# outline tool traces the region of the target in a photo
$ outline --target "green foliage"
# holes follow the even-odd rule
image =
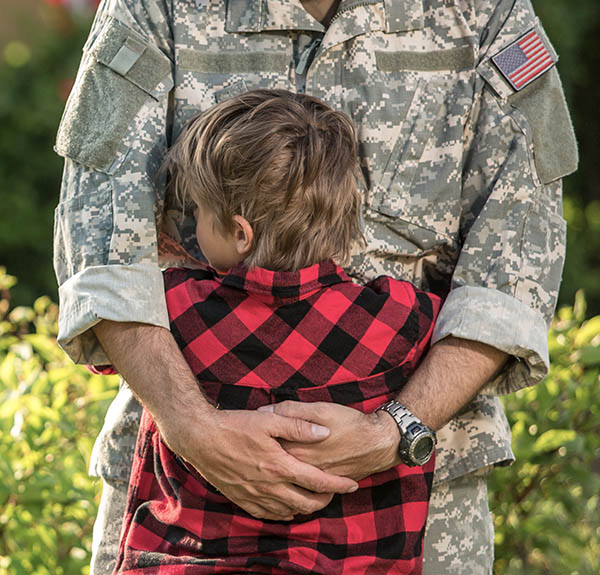
[[[74,365],[56,345],[57,307],[48,297],[37,298],[32,307],[15,307],[10,311],[9,291],[16,281],[0,267],[0,575],[72,575],[88,573],[91,544],[91,532],[99,498],[99,483],[88,476],[87,468],[94,439],[100,428],[105,411],[116,390],[118,378],[93,375],[83,367]]]
[[[597,575],[600,559],[600,315],[585,322],[585,301],[579,292],[574,308],[564,308],[559,311],[550,334],[551,371],[542,384],[504,398],[504,403],[513,433],[513,448],[518,461],[510,467],[493,471],[490,483],[490,504],[495,516],[496,538],[496,558],[495,573],[503,575]]]
[[[52,267],[52,245],[53,211],[58,200],[63,160],[52,151],[57,128],[79,61],[89,22],[87,18],[83,23],[65,22],[60,30],[29,30],[29,36],[33,39],[31,46],[21,42],[10,42],[0,54],[0,184],[2,208],[0,212],[0,261],[22,280],[15,292],[20,303],[32,302],[39,294],[56,294],[56,282]]]
[[[10,307],[10,291],[17,281],[0,267],[0,575],[83,575],[88,573],[92,526],[98,507],[100,484],[86,475],[93,441],[101,426],[102,418],[118,386],[118,378],[92,375],[84,367],[74,365],[56,345],[57,309],[47,296],[37,299],[31,307]],[[496,574],[501,575],[597,575],[600,553],[600,316],[585,321],[585,301],[579,294],[574,307],[560,309],[550,333],[551,373],[544,383],[503,398],[513,431],[513,447],[518,461],[509,468],[495,470],[490,479],[490,501],[496,524]]]

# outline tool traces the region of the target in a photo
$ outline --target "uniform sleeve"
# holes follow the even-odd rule
[[[564,261],[566,226],[562,216],[561,178],[574,171],[577,164],[577,148],[559,77],[555,67],[549,70],[521,90],[514,89],[491,58],[535,27],[555,59],[555,54],[527,0],[505,2],[479,2],[494,6],[486,11],[491,17],[482,32],[481,52],[477,71],[475,105],[465,131],[465,154],[463,168],[463,218],[461,222],[462,248],[452,280],[452,289],[441,311],[433,336],[434,343],[448,336],[453,336],[482,342],[507,352],[512,358],[507,367],[484,391],[494,393],[508,393],[539,382],[549,370],[547,331],[554,312]]]
[[[156,177],[167,143],[169,93],[173,85],[172,68],[172,50],[167,3],[160,0],[115,0],[101,4],[85,47],[79,71],[60,124],[55,149],[65,160],[60,200],[55,212],[54,247],[54,265],[59,285],[59,343],[76,363],[109,364],[91,329],[101,319],[139,322],[168,327],[162,275],[158,266],[156,217],[164,200],[164,186]]]

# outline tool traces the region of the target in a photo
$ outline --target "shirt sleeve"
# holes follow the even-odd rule
[[[54,247],[54,265],[59,285],[59,343],[76,363],[109,364],[91,329],[101,319],[137,322],[168,327],[162,275],[158,266],[156,217],[164,200],[164,184],[156,176],[166,148],[170,90],[173,86],[172,51],[167,3],[160,0],[124,1],[101,3],[85,47],[79,71],[60,123],[55,149],[65,160],[60,199],[55,212]]]
[[[433,343],[450,336],[479,341],[504,351],[513,357],[507,367],[483,392],[508,393],[539,382],[546,374],[549,366],[547,332],[554,310],[561,278],[565,250],[566,226],[562,216],[562,178],[577,168],[577,150],[571,123],[557,70],[553,67],[520,91],[516,91],[505,79],[491,58],[535,27],[556,60],[555,54],[527,0],[512,2],[480,2],[494,5],[495,10],[487,10],[492,15],[482,33],[481,53],[477,69],[475,105],[465,130],[465,152],[463,168],[463,215],[461,223],[462,248],[452,280],[452,288],[442,308],[432,339]]]

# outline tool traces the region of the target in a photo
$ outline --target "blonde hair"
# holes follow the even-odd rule
[[[314,97],[280,90],[254,90],[220,103],[190,121],[167,155],[164,166],[168,171],[182,206],[192,202],[213,213],[215,224],[221,232],[233,232],[233,215],[240,215],[247,219],[254,231],[254,248],[244,263],[277,271],[293,271],[330,258],[342,264],[348,260],[353,241],[362,239],[359,222],[360,196],[357,184],[360,174],[356,152],[356,133],[351,120]]]

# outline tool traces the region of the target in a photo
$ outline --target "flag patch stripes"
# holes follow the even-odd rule
[[[550,51],[536,30],[534,29],[529,31],[510,45],[492,57],[492,61],[514,89],[520,91],[551,68],[556,62]]]

